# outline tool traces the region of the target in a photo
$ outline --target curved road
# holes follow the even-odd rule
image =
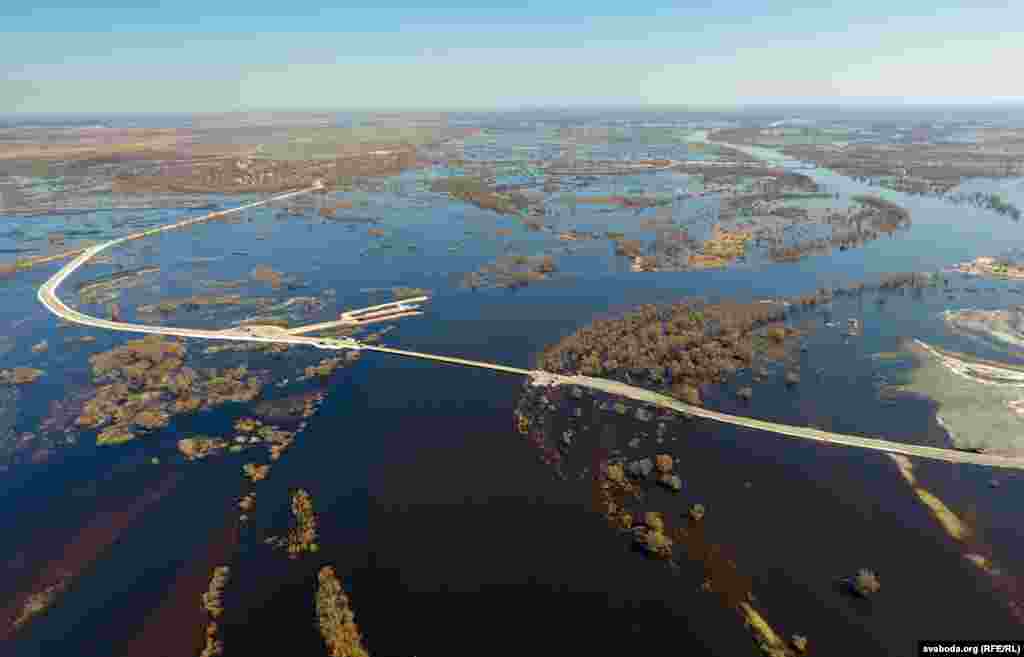
[[[71,322],[116,331],[164,335],[192,338],[280,343],[308,345],[323,349],[360,349],[360,344],[354,340],[346,339],[306,337],[289,334],[284,330],[268,326],[255,326],[231,328],[223,330],[209,330],[154,326],[107,320],[90,316],[70,308],[56,294],[58,286],[68,277],[92,257],[116,245],[219,218],[295,196],[319,190],[323,187],[319,184],[305,189],[286,193],[228,210],[218,211],[165,226],[136,233],[87,248],[58,271],[38,289],[37,298],[46,308],[59,317]]]
[[[166,226],[137,233],[89,247],[59,270],[38,289],[37,297],[44,306],[58,317],[74,323],[117,331],[206,339],[295,344],[333,350],[347,349],[372,351],[528,376],[533,384],[541,386],[576,385],[632,399],[685,414],[737,426],[770,432],[790,437],[957,463],[968,463],[982,466],[1024,469],[1024,458],[966,452],[957,450],[907,444],[860,436],[835,433],[808,427],[788,425],[722,413],[691,405],[652,391],[610,380],[583,376],[567,376],[460,358],[363,344],[351,338],[330,338],[304,337],[294,332],[302,328],[289,330],[271,326],[252,326],[215,330],[192,329],[135,324],[96,318],[72,309],[59,299],[56,293],[58,287],[63,281],[92,257],[118,244],[222,217],[291,197],[323,189],[319,183],[311,187],[283,194],[228,210],[214,212]],[[352,312],[361,313],[375,308]]]

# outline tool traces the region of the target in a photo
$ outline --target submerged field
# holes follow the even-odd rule
[[[354,357],[303,348],[149,338],[61,324],[38,303],[34,291],[61,263],[20,263],[199,213],[185,208],[148,207],[73,215],[3,215],[0,327],[0,490],[8,502],[0,514],[0,580],[8,603],[0,617],[0,645],[12,654],[245,654],[273,648],[295,654],[474,654],[500,634],[507,649],[539,654],[635,652],[638,633],[660,648],[727,655],[800,654],[803,637],[811,654],[904,654],[939,625],[957,636],[1013,636],[1021,620],[1016,575],[1024,571],[1016,499],[1022,480],[1014,473],[928,462],[898,463],[881,454],[819,445],[678,416],[583,391],[526,389],[520,377],[366,353]],[[335,319],[341,311],[424,294],[427,314],[359,329],[355,337],[373,343],[529,368],[577,370],[661,389],[725,412],[910,443],[961,448],[1018,449],[1016,314],[1021,282],[946,272],[953,264],[1004,251],[1020,227],[994,211],[878,189],[824,170],[778,171],[742,151],[704,143],[699,130],[526,129],[518,122],[486,115],[454,145],[408,138],[417,166],[333,180],[329,191],[117,248],[64,283],[61,298],[88,314],[166,326],[221,328],[248,323],[288,326]],[[594,161],[671,159],[683,164],[665,171],[606,176],[544,173],[571,137]],[[304,127],[291,138],[354,140],[353,128]],[[229,208],[262,195],[203,193],[188,198]],[[865,598],[845,579],[869,569],[882,588]]]

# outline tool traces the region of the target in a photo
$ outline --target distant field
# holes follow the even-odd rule
[[[191,131],[179,129],[134,129],[84,128],[69,130],[5,130],[0,135],[0,161],[40,161],[44,162],[67,161],[83,162],[107,160],[154,160],[177,159],[243,154],[252,149],[243,145],[212,143],[199,143]]]
[[[343,156],[349,156],[371,150],[406,144],[418,146],[428,143],[439,138],[440,133],[437,129],[416,127],[407,128],[389,127],[358,127],[354,128],[303,128],[288,130],[285,138],[275,143],[264,143],[260,145],[257,157],[280,160],[300,160],[333,159]]]
[[[736,128],[738,129],[721,130],[712,134],[711,139],[715,141],[753,145],[772,146],[823,146],[846,141],[851,137],[849,130],[812,128],[784,128],[774,129],[752,128]]]
[[[553,143],[562,143],[568,140],[574,141],[578,144],[604,144],[627,143],[654,144],[669,144],[685,141],[697,131],[674,127],[654,126],[639,126],[628,129],[618,128],[594,128],[554,129],[549,131],[546,136]]]

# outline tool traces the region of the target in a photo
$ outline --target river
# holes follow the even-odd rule
[[[2,648],[16,655],[154,655],[168,636],[201,632],[192,609],[213,565],[229,558],[233,570],[222,621],[227,656],[271,651],[324,654],[312,623],[315,571],[323,563],[337,566],[373,655],[477,654],[494,650],[537,654],[611,654],[651,650],[728,655],[758,654],[736,617],[700,590],[701,568],[683,561],[678,576],[637,554],[592,511],[587,482],[558,480],[515,430],[512,414],[523,382],[517,377],[368,354],[321,385],[328,399],[293,448],[257,488],[257,507],[235,541],[236,498],[249,488],[239,473],[245,454],[183,464],[173,454],[181,432],[223,433],[249,409],[237,404],[175,423],[164,433],[114,449],[97,449],[85,438],[42,463],[16,463],[0,478],[0,532],[12,539],[0,546],[3,591],[22,591],[52,564],[79,568],[72,585],[51,611]],[[385,344],[530,368],[538,351],[596,317],[644,303],[696,295],[748,299],[785,296],[896,271],[933,271],[976,256],[999,253],[1019,239],[1020,226],[992,212],[948,205],[941,200],[883,192],[912,211],[913,227],[855,249],[790,263],[712,271],[633,274],[599,242],[563,258],[563,277],[518,290],[458,288],[452,280],[504,253],[507,243],[487,235],[497,227],[508,227],[519,250],[563,247],[552,234],[523,231],[516,220],[424,197],[421,205],[373,193],[360,214],[383,217],[384,240],[337,222],[276,219],[272,210],[253,212],[246,220],[157,238],[157,253],[135,255],[135,265],[160,265],[160,287],[124,291],[125,312],[165,295],[191,295],[205,279],[240,279],[263,261],[298,277],[306,286],[279,296],[317,295],[334,288],[338,307],[360,307],[390,299],[364,289],[420,286],[435,292],[426,316],[402,322]],[[964,560],[963,547],[949,537],[882,454],[817,445],[701,421],[673,425],[665,444],[646,438],[636,451],[626,445],[649,426],[588,410],[589,428],[576,437],[580,463],[608,444],[632,456],[671,450],[686,487],[678,496],[654,487],[648,503],[676,519],[695,501],[708,506],[705,531],[753,580],[760,608],[779,632],[807,634],[816,654],[906,655],[919,637],[1014,637],[1020,630],[998,585]],[[894,350],[907,335],[963,349],[934,316],[949,306],[1002,307],[1013,300],[1005,283],[990,293],[897,297],[879,307],[871,297],[833,301],[834,318],[861,317],[864,335],[854,340],[825,329],[808,338],[807,371],[825,370],[796,389],[766,384],[745,407],[732,393],[742,379],[707,396],[719,410],[929,444],[944,440],[927,399],[883,404],[873,384],[878,370],[870,354]],[[33,291],[57,266],[3,281],[0,318],[14,342],[3,367],[35,363],[48,374],[19,394],[16,432],[36,430],[51,401],[63,398],[71,381],[84,381],[88,355],[124,342],[106,333],[82,353],[57,348],[36,356],[29,348],[43,338],[58,346],[66,335],[36,302]],[[1024,573],[1024,548],[1017,503],[1024,485],[1015,475],[940,463],[919,463],[918,479],[970,522],[1006,573]],[[320,517],[320,551],[293,563],[261,542],[287,529],[289,489],[309,489]],[[864,566],[879,572],[883,589],[871,603],[850,599],[833,582]],[[815,181],[843,195],[879,191],[824,170],[813,170]],[[163,481],[166,490],[128,523],[134,500]],[[185,267],[182,259],[224,256],[238,249],[249,254]],[[314,357],[291,354],[275,367],[290,371]],[[556,218],[562,228],[596,218],[582,212]],[[268,366],[253,355],[227,355],[226,363]],[[239,294],[271,296],[269,288],[250,281]],[[1020,185],[1003,184],[1011,199],[1024,204]],[[553,432],[571,420],[561,411],[550,418]],[[98,265],[81,274],[81,281],[108,272]],[[673,189],[677,180],[667,173],[654,175]]]

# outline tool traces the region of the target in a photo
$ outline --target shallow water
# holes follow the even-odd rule
[[[370,353],[326,382],[327,401],[258,490],[256,510],[234,545],[235,498],[249,488],[239,472],[249,453],[182,464],[172,451],[179,432],[225,433],[246,408],[232,403],[121,447],[96,449],[88,432],[41,464],[16,460],[0,477],[0,532],[18,539],[0,545],[3,597],[30,588],[77,535],[91,537],[67,562],[80,569],[66,595],[4,648],[18,655],[154,654],[162,635],[202,631],[166,596],[199,599],[214,561],[230,557],[233,571],[222,625],[229,657],[278,646],[296,654],[321,654],[312,623],[316,568],[336,564],[374,655],[480,654],[482,646],[544,654],[615,654],[646,645],[726,655],[757,654],[735,616],[699,593],[700,568],[685,563],[677,576],[635,554],[590,509],[587,482],[556,480],[512,427],[520,379]],[[585,242],[573,255],[559,255],[557,276],[523,289],[460,289],[452,280],[503,255],[506,242],[492,237],[496,227],[512,228],[516,253],[533,255],[561,249],[557,230],[636,230],[632,212],[603,215],[583,206],[550,219],[554,232],[527,232],[517,220],[413,191],[417,176],[405,174],[400,194],[370,193],[367,207],[338,213],[381,217],[384,239],[318,217],[276,219],[274,209],[251,211],[241,222],[213,224],[155,239],[156,253],[114,254],[131,266],[160,265],[158,294],[148,287],[125,290],[120,301],[129,322],[137,305],[199,293],[274,297],[319,296],[327,307],[304,321],[321,321],[343,309],[390,301],[388,293],[362,291],[403,285],[432,290],[426,316],[401,321],[384,343],[529,368],[540,349],[598,317],[642,304],[689,297],[777,298],[896,271],[933,271],[979,255],[999,253],[1019,234],[1020,226],[991,212],[947,205],[940,200],[891,194],[912,211],[913,227],[858,248],[786,264],[761,263],[719,271],[632,274],[606,241]],[[913,641],[941,627],[956,636],[1013,636],[1018,630],[1001,597],[974,570],[908,490],[891,462],[882,455],[817,445],[696,421],[672,429],[677,440],[658,445],[645,438],[637,455],[672,449],[687,487],[678,497],[654,490],[649,503],[676,515],[698,500],[709,507],[706,530],[752,578],[768,620],[785,634],[807,633],[819,654],[907,654]],[[806,315],[822,328],[808,337],[801,385],[788,389],[775,378],[757,387],[749,406],[733,395],[749,374],[706,396],[720,410],[911,442],[943,445],[949,439],[934,420],[935,404],[918,398],[891,404],[878,399],[877,376],[893,376],[870,355],[897,349],[903,336],[986,355],[966,337],[949,334],[937,314],[946,308],[1007,306],[1016,283],[975,283],[993,291],[965,292],[968,283],[952,276],[955,300],[935,291],[862,295]],[[3,368],[30,364],[48,373],[20,394],[13,432],[33,431],[70,381],[85,382],[89,356],[132,338],[76,328],[60,329],[35,299],[34,289],[60,266],[55,264],[0,281],[0,324],[15,346],[0,358]],[[973,467],[923,463],[918,472],[934,493],[970,517],[1007,571],[1024,573],[1024,549],[1015,502],[1023,485],[1018,477]],[[288,528],[288,490],[307,487],[320,517],[322,551],[293,563],[261,543]],[[279,362],[233,352],[199,360],[200,365],[274,367],[277,378],[294,374],[323,355],[292,350]],[[860,605],[833,588],[833,579],[865,566],[879,571],[884,586],[876,601]],[[608,426],[619,449],[648,426],[597,414],[578,439],[583,454],[598,446]],[[180,312],[167,321],[182,326],[224,326],[253,310],[232,307],[212,314]],[[143,491],[173,477],[175,483],[130,523],[113,522]],[[258,263],[297,277],[303,288],[279,291],[247,277]],[[814,177],[845,196],[873,189],[819,171]],[[111,264],[81,269],[61,290],[70,301],[76,283],[116,271]],[[671,173],[622,181],[670,190],[682,184]],[[824,322],[860,318],[864,335],[848,339]],[[247,279],[238,290],[209,291],[202,281]],[[94,332],[97,342],[65,349],[64,337]],[[681,203],[674,209],[683,221],[697,216],[697,208]],[[44,338],[52,345],[43,355],[29,349]],[[168,222],[181,213],[161,210],[151,214]],[[222,258],[196,267],[183,258]],[[1005,184],[1021,205],[1024,190]],[[189,343],[196,358],[207,344]]]

